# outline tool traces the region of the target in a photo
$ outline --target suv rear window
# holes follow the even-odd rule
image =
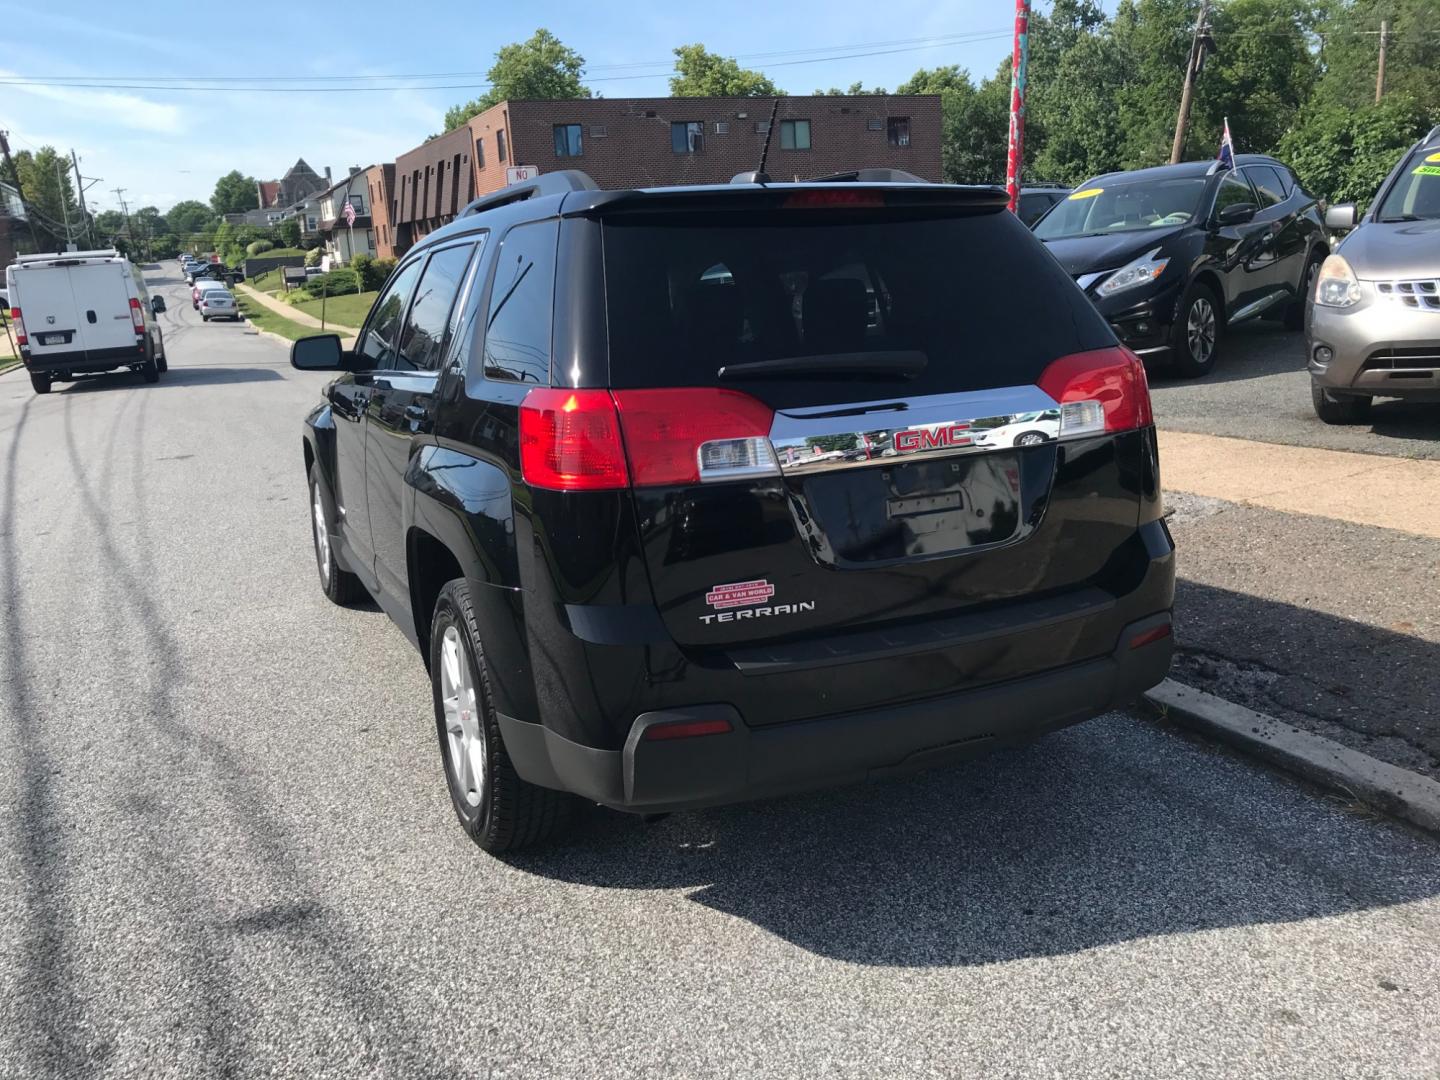
[[[1000,212],[944,216],[876,211],[858,219],[811,209],[748,215],[687,216],[680,220],[618,216],[606,219],[604,244],[612,385],[618,388],[719,385],[717,370],[723,366],[796,357],[877,352],[923,352],[928,361],[915,378],[809,374],[802,378],[752,380],[749,387],[776,407],[815,402],[865,400],[902,393],[911,396],[1032,383],[1056,357],[1114,344],[1109,329],[1058,264],[1012,215]]]

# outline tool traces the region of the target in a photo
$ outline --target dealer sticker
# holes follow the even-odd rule
[[[1074,192],[1067,197],[1071,201],[1076,201],[1095,197],[1103,193],[1104,188],[1090,188]]]
[[[1413,172],[1414,175],[1433,176],[1440,176],[1440,165],[1423,165],[1416,168]]]
[[[705,596],[707,604],[718,610],[752,606],[769,600],[775,593],[775,587],[764,579],[726,584],[714,586]]]

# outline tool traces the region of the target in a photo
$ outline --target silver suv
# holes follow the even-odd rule
[[[1307,352],[1314,408],[1320,419],[1332,425],[1365,421],[1375,396],[1440,402],[1440,129],[1439,125],[1410,150],[1386,180],[1363,219],[1352,203],[1332,206],[1325,215],[1327,228],[1353,231],[1324,262],[1319,273],[1307,320]]]

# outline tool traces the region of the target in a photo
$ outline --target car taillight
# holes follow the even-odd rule
[[[1135,354],[1121,346],[1065,356],[1051,363],[1037,380],[1038,386],[1061,406],[1059,438],[1107,432],[1122,432],[1149,426],[1152,422],[1151,403],[1143,364]]]
[[[141,335],[145,334],[144,318],[139,299],[131,297],[129,301],[133,327],[137,335]]]
[[[532,486],[557,490],[602,490],[638,486],[672,486],[780,473],[768,436],[774,411],[753,397],[729,389],[592,390],[532,389],[520,405],[520,457],[523,478]]]
[[[629,478],[615,405],[607,390],[536,389],[528,393],[519,408],[519,434],[521,473],[527,483],[535,487],[565,491],[605,490],[627,487]]]
[[[28,340],[22,318],[21,308],[12,307],[9,313],[10,319],[13,324],[15,340],[17,347],[28,347]]]
[[[870,190],[810,190],[792,193],[787,196],[783,204],[785,208],[880,207],[885,205],[885,199],[881,192]]]
[[[768,437],[773,419],[773,410],[748,394],[716,388],[614,390],[632,481],[637,486],[666,486],[779,474],[778,466]]]

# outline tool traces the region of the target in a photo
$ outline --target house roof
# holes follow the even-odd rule
[[[259,181],[259,192],[261,208],[266,209],[274,207],[279,200],[280,186],[280,181]]]
[[[298,172],[307,173],[313,176],[318,176],[319,174],[305,162],[303,158],[299,158],[295,164],[284,174],[284,179],[287,179]]]

